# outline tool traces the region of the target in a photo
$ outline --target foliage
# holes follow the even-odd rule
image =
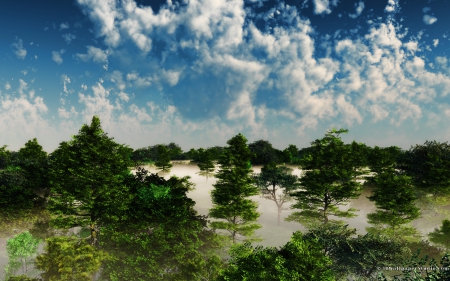
[[[103,261],[107,259],[107,255],[103,252],[90,245],[83,240],[80,240],[75,237],[69,237],[64,236],[60,237],[54,237],[46,239],[45,253],[36,257],[36,268],[45,271],[41,275],[44,279],[50,281],[91,281],[94,273],[98,271]]]
[[[445,254],[441,259],[439,265],[433,257],[429,262],[427,254],[425,257],[419,259],[419,255],[421,250],[419,249],[410,259],[403,262],[403,269],[401,274],[394,276],[393,280],[404,281],[423,281],[446,280],[450,280],[450,254]],[[377,280],[382,281],[386,281],[388,280],[383,273],[380,273]]]
[[[387,224],[392,228],[394,236],[396,227],[412,221],[420,216],[419,208],[418,208],[413,204],[416,199],[412,187],[410,177],[403,175],[396,175],[395,171],[393,169],[389,170],[384,170],[374,178],[377,187],[373,190],[373,195],[368,197],[371,201],[375,201],[375,205],[377,206],[377,211],[367,215],[369,223],[380,224]]]
[[[132,165],[130,158],[131,148],[115,143],[101,128],[99,117],[94,116],[90,126],[85,124],[76,136],[69,142],[62,142],[52,154],[51,166],[50,170],[52,195],[47,206],[54,216],[51,225],[60,228],[68,228],[76,226],[89,226],[91,230],[91,244],[96,244],[99,225],[119,220],[118,213],[126,209],[131,198],[128,187],[122,182],[129,173],[128,167]]]
[[[443,143],[439,143],[435,141],[426,141],[424,145],[416,145],[415,147],[411,147],[404,159],[405,164],[404,164],[406,172],[412,178],[413,184],[428,193],[432,193],[435,197],[438,195],[446,195],[450,194],[450,146],[447,142]]]
[[[300,162],[300,155],[299,150],[296,145],[290,144],[289,145],[286,149],[283,150],[284,160],[285,163],[294,164],[299,164]]]
[[[237,235],[249,236],[253,235],[254,231],[262,226],[254,222],[259,218],[259,213],[256,212],[257,208],[257,204],[253,201],[246,198],[258,194],[258,190],[255,185],[255,181],[251,175],[252,171],[250,161],[252,154],[247,145],[247,139],[240,133],[227,142],[228,146],[225,149],[219,162],[220,168],[215,177],[218,179],[211,193],[213,208],[209,210],[210,217],[226,221],[215,221],[210,224],[213,229],[223,229],[228,231],[231,235],[233,243],[235,243]]]
[[[155,161],[155,165],[157,168],[162,170],[163,174],[170,171],[170,169],[173,165],[170,163],[171,155],[170,151],[166,146],[162,145],[158,145],[157,148],[158,157],[156,163]]]
[[[355,216],[353,208],[346,211],[340,211],[338,205],[345,205],[350,199],[359,197],[361,187],[359,183],[355,181],[356,176],[362,174],[356,169],[361,163],[357,159],[361,157],[359,150],[355,150],[343,143],[338,135],[349,131],[344,129],[339,130],[333,129],[326,133],[325,137],[317,140],[311,143],[314,149],[310,150],[310,154],[304,155],[301,160],[301,169],[308,170],[300,180],[300,186],[302,190],[292,192],[291,196],[297,198],[297,203],[291,207],[303,210],[300,212],[296,212],[289,216],[286,220],[294,220],[305,223],[312,223],[309,221],[320,221],[324,223],[328,222],[328,215],[332,214],[339,217],[350,217]]]
[[[332,272],[329,268],[331,262],[329,258],[323,255],[318,244],[313,241],[303,240],[300,232],[295,232],[290,241],[278,250],[273,247],[263,248],[260,246],[253,248],[249,242],[233,246],[230,253],[231,257],[228,268],[222,272],[218,280],[241,280],[245,281],[274,280],[292,281],[329,280],[335,280]]]
[[[269,141],[263,140],[258,140],[248,145],[249,150],[253,153],[251,160],[252,165],[265,165],[271,162],[279,163],[283,163],[284,161],[283,153],[272,147],[272,145]]]
[[[5,267],[6,277],[16,274],[16,273],[20,267],[24,273],[28,271],[28,266],[32,263],[33,255],[37,254],[37,250],[40,240],[35,238],[28,232],[23,232],[7,240],[6,250],[7,250],[9,261],[8,265]]]
[[[205,174],[207,177],[212,173],[213,173],[215,169],[215,165],[212,161],[212,156],[210,151],[209,150],[205,150],[201,147],[198,151],[198,156],[197,162],[200,162],[197,164],[201,172]]]
[[[254,175],[255,181],[256,179],[256,184],[262,193],[265,198],[271,200],[275,202],[278,210],[278,214],[277,225],[280,225],[280,215],[283,208],[283,204],[289,200],[290,200],[289,192],[298,188],[298,177],[292,174],[292,169],[285,166],[278,166],[273,162],[262,167],[260,174]],[[276,195],[277,186],[283,190],[283,194],[280,196]]]
[[[32,278],[25,275],[21,275],[19,276],[13,276],[8,278],[7,281],[42,281],[42,279],[38,278]]]
[[[130,175],[124,180],[130,188],[130,193],[135,194],[129,208],[124,213],[121,220],[102,229],[100,246],[106,250],[112,258],[105,263],[102,276],[108,280],[200,280],[201,276],[210,278],[214,277],[223,266],[220,258],[216,256],[213,250],[221,248],[222,243],[213,231],[206,229],[207,220],[193,209],[195,201],[187,197],[186,193],[192,189],[192,183],[188,182],[189,177],[179,178],[172,176],[168,181],[156,174],[150,174],[144,169],[140,168],[136,171],[136,176]],[[133,270],[118,270],[123,268],[129,268]]]
[[[434,231],[428,234],[429,238],[430,241],[437,244],[444,246],[447,250],[450,250],[450,220],[446,219],[442,220],[442,224],[438,230],[437,227]]]
[[[27,185],[27,175],[25,170],[18,166],[9,166],[0,172],[0,213],[2,213],[4,217],[12,219],[18,216],[25,211],[32,209],[34,205],[33,201],[36,197],[36,196],[32,189]]]

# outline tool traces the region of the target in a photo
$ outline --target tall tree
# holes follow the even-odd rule
[[[289,195],[290,192],[298,188],[298,177],[292,174],[292,169],[285,166],[277,166],[273,161],[263,167],[260,174],[255,175],[256,184],[262,193],[265,198],[274,201],[277,207],[278,214],[277,219],[277,225],[280,226],[281,217],[281,213],[283,209],[283,204],[291,199]],[[277,192],[280,188],[282,190],[282,194],[277,194]]]
[[[372,196],[368,196],[369,200],[374,201],[377,208],[376,212],[367,215],[369,222],[375,224],[375,225],[386,224],[391,227],[393,235],[396,236],[396,230],[399,226],[410,222],[420,216],[420,210],[413,204],[416,199],[412,186],[411,179],[405,175],[398,175],[397,172],[392,169],[381,172],[374,179],[376,185]]]
[[[76,226],[89,226],[91,230],[91,244],[96,245],[99,225],[119,220],[117,213],[128,207],[131,197],[128,187],[123,184],[123,177],[129,174],[128,167],[133,166],[130,157],[132,149],[126,146],[115,143],[101,128],[100,119],[94,115],[90,126],[84,124],[78,134],[73,136],[71,141],[60,143],[59,147],[52,154],[50,173],[51,178],[50,185],[52,193],[48,206],[54,217],[52,224],[61,228],[68,228]]]
[[[291,192],[291,196],[295,197],[298,202],[291,207],[302,209],[302,211],[291,214],[287,219],[289,221],[295,220],[305,224],[309,224],[313,221],[327,223],[329,215],[334,215],[340,217],[353,217],[356,210],[351,208],[347,211],[340,211],[337,206],[347,204],[350,199],[359,197],[361,188],[360,183],[355,181],[356,176],[361,174],[354,168],[359,165],[356,159],[362,156],[350,147],[344,144],[340,139],[339,134],[349,132],[345,129],[332,129],[326,133],[324,138],[316,140],[311,143],[313,148],[301,160],[301,169],[307,170],[304,176],[300,180],[300,185],[303,190]]]
[[[228,141],[227,140],[228,147],[226,147],[219,162],[220,168],[216,176],[218,179],[211,193],[213,208],[209,210],[210,217],[226,221],[215,221],[211,223],[211,227],[215,229],[223,229],[229,231],[234,244],[238,234],[245,236],[252,236],[255,230],[261,228],[261,225],[255,223],[260,215],[257,211],[257,203],[246,198],[258,194],[258,189],[255,185],[255,181],[252,176],[251,161],[252,154],[247,145],[247,139],[240,133]]]
[[[164,145],[158,145],[157,148],[157,161],[155,162],[155,166],[163,172],[163,174],[170,171],[171,167],[173,166],[170,161],[171,159],[171,153],[168,147]]]

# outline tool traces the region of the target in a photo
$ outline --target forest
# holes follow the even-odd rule
[[[17,151],[9,151],[7,145],[0,146],[0,238],[5,238],[8,263],[5,267],[5,281],[122,281],[166,280],[207,281],[243,280],[250,281],[270,280],[300,281],[323,280],[450,280],[450,144],[428,141],[405,150],[395,146],[385,147],[371,146],[354,141],[348,145],[341,140],[341,134],[349,133],[347,129],[331,129],[308,147],[300,149],[293,143],[283,150],[275,149],[269,141],[259,140],[251,143],[240,133],[228,140],[225,146],[194,149],[185,152],[175,143],[155,145],[134,150],[127,145],[117,143],[103,131],[99,117],[94,115],[90,125],[84,124],[76,135],[60,143],[57,149],[50,153],[45,152],[35,137]],[[307,232],[295,231],[287,243],[279,247],[252,246],[259,239],[254,232],[259,229],[257,205],[250,197],[260,195],[275,198],[277,190],[294,201],[293,211],[286,220],[306,226]],[[213,205],[207,216],[198,214],[194,207],[197,203],[187,195],[195,187],[188,176],[164,178],[178,161],[186,161],[198,166],[203,176],[217,178],[210,195]],[[371,226],[363,236],[339,218],[354,218],[356,210],[341,208],[368,188],[372,191],[368,199],[376,205],[376,211],[366,216]],[[410,224],[430,208],[447,216],[431,233],[421,233]],[[295,176],[287,165],[293,165],[304,172],[302,176]],[[161,172],[152,173],[144,168],[151,164]],[[38,245],[45,241],[43,253],[37,255]],[[260,173],[253,173],[254,165],[263,165]],[[68,230],[81,226],[81,231],[75,235]],[[364,184],[356,180],[365,178]]]

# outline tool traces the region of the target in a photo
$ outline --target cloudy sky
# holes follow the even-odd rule
[[[450,141],[450,18],[448,14],[450,1],[343,0],[80,0],[19,0],[0,2],[0,146],[7,145],[10,150],[17,150],[35,136],[47,152],[52,152],[62,141],[66,141],[96,114],[100,117],[104,130],[118,142],[137,148],[162,143],[176,142],[185,150],[226,144],[227,140],[240,132],[251,142],[261,139],[269,140],[276,148],[283,149],[289,144],[306,147],[332,127],[349,129],[349,133],[341,138],[346,142],[357,141],[380,146],[396,145],[404,149],[431,139],[441,142]]]

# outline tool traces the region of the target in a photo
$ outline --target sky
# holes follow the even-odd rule
[[[354,141],[382,147],[394,145],[404,149],[433,140],[445,142],[450,140],[450,20],[448,14],[450,0],[420,1],[375,0],[368,1],[350,0],[117,0],[9,0],[0,2],[0,146],[6,145],[14,152],[35,137],[49,154],[63,141],[68,141],[77,134],[83,124],[90,124],[94,114],[99,116],[104,131],[117,142],[135,149],[157,144],[175,142],[185,151],[191,148],[226,146],[226,141],[241,132],[250,142],[262,139],[270,141],[276,149],[284,149],[291,143],[302,149],[332,128],[346,128],[350,132],[341,138],[346,143]]]

